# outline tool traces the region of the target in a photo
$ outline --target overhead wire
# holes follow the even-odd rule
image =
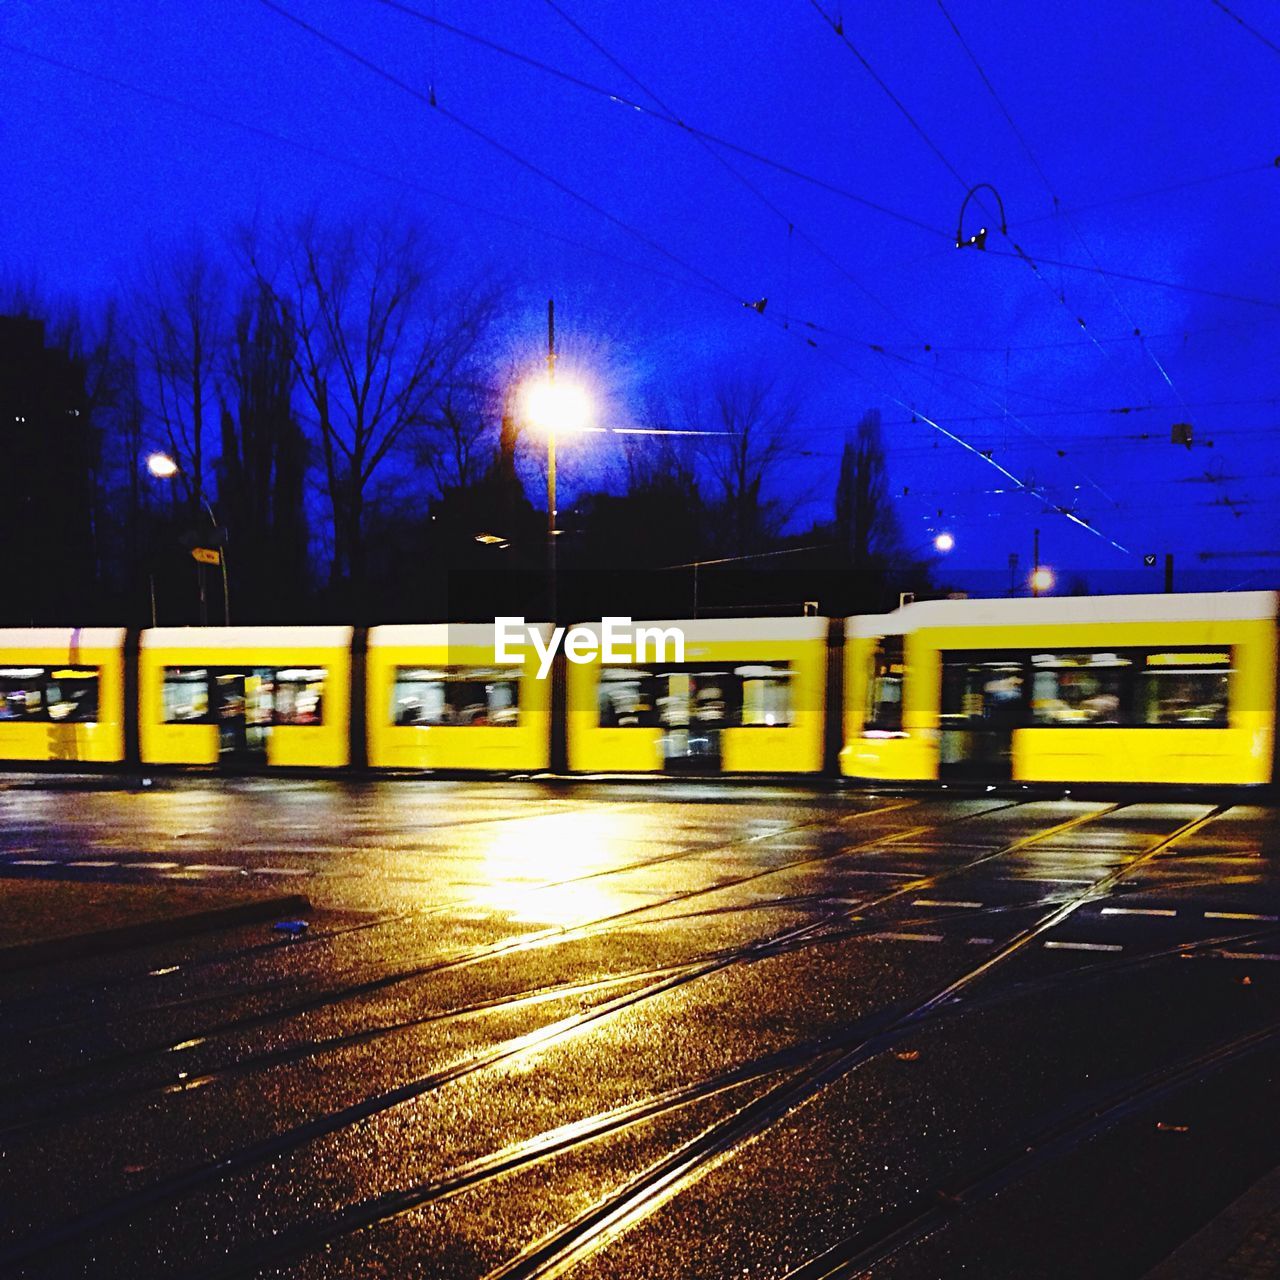
[[[741,185],[787,227],[787,304],[790,309],[793,300],[790,295],[792,238],[796,233],[821,258],[835,268],[863,294],[905,328],[910,329],[908,323],[841,261],[831,253],[803,228],[792,215],[782,209],[736,166],[717,150],[710,137],[703,132],[689,129],[684,124],[683,119],[653,88],[643,81],[624,63],[555,0],[544,0],[554,13],[672,119],[685,128],[699,145]],[[398,8],[408,8],[401,0],[379,0]]]
[[[360,65],[427,105],[516,163],[541,177],[562,192],[690,271],[698,278],[712,283],[721,293],[764,316],[764,311],[743,300],[733,291],[713,280],[699,269],[690,265],[646,235],[565,184],[509,147],[440,105],[437,101],[321,29],[294,14],[274,0],[258,0],[261,4]],[[1023,489],[1043,501],[1049,500],[990,456],[968,445],[961,436],[949,430],[902,399],[880,389],[876,390],[883,395],[1012,480]],[[1059,504],[1055,509],[1065,518],[1126,554],[1129,549]],[[800,338],[810,346],[823,351],[824,355],[853,376],[863,380],[852,368],[832,356],[811,339]],[[779,323],[772,317],[765,317],[771,323]]]
[[[1052,183],[1048,177],[1029,141],[1017,124],[981,63],[963,35],[946,6],[945,0],[934,1],[1022,148],[1050,197],[1055,210],[1060,210],[1061,203]],[[1182,401],[1183,397],[1166,368],[1143,340],[1140,329],[1124,306],[1107,276],[1101,275],[1115,307],[1170,390]],[[1071,217],[1062,215],[1095,269],[1099,268],[1096,256]]]
[[[704,139],[699,137],[700,144],[730,173],[788,226],[788,263],[791,233],[798,229],[803,239],[825,260],[835,266],[867,296],[907,329],[912,327],[797,225],[795,219],[779,208]],[[678,119],[674,109],[615,55],[568,13],[557,0],[545,0],[546,4],[603,57],[663,110]],[[940,369],[935,359],[932,370],[935,378],[939,373],[974,383],[980,386],[990,386],[980,380],[956,371]],[[1000,403],[1004,413],[1024,431],[1034,436],[1034,430],[1008,409],[1007,403]],[[867,344],[885,359],[904,359],[876,344]],[[404,7],[400,0],[382,0],[399,8]],[[808,329],[817,331],[819,327],[803,321]],[[784,327],[789,325],[790,317],[784,315]],[[1095,485],[1106,497],[1105,491]]]
[[[903,212],[891,208],[829,180],[804,171],[730,139],[694,125],[665,109],[656,109],[474,32],[448,22],[400,0],[375,0],[377,2],[465,40],[522,63],[541,72],[635,112],[656,120],[784,174],[935,236],[950,238],[950,233]]]
[[[705,287],[665,269],[611,252],[596,245],[570,237],[524,218],[461,198],[433,187],[248,121],[234,117],[208,107],[22,46],[0,38],[0,48],[55,68],[213,121],[283,145],[313,157],[388,183],[525,230],[540,236],[647,273],[695,288]]]
[[[1210,0],[1215,6],[1261,43],[1273,52],[1280,54],[1280,46],[1249,23],[1220,0]]]

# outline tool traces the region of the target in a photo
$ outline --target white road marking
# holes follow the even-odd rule
[[[1176,917],[1177,913],[1176,909],[1134,908],[1104,907],[1100,913],[1104,915],[1133,915],[1167,917]]]
[[[169,870],[181,866],[176,862],[131,862],[122,865],[129,869]]]
[[[1204,911],[1204,918],[1209,919],[1236,920],[1243,920],[1267,922],[1276,922],[1280,917],[1272,915],[1242,912],[1224,912]]]
[[[1119,944],[1110,944],[1079,942],[1055,941],[1048,941],[1044,943],[1045,949],[1056,949],[1097,952],[1117,952],[1125,949]]]
[[[69,861],[66,865],[74,867],[90,867],[99,868],[112,867],[118,865],[117,861],[105,860],[77,860],[73,861]]]
[[[258,867],[251,869],[253,873],[258,874],[287,875],[302,875],[309,874],[308,869],[304,868],[295,868]]]
[[[912,902],[911,906],[922,907],[976,908],[982,908],[984,903],[975,901],[919,899]]]
[[[986,937],[971,937],[966,940],[969,945],[990,945],[994,944],[995,939]]]
[[[943,935],[921,933],[899,932],[882,932],[870,936],[877,940],[893,940],[937,943],[943,941]]]
[[[223,864],[191,864],[187,869],[194,872],[235,872],[240,869],[237,865]]]
[[[18,866],[49,866],[58,865],[58,861],[54,859],[38,859],[13,859],[9,865]]]
[[[1280,954],[1274,953],[1263,953],[1236,951],[1216,951],[1208,954],[1223,959],[1274,962],[1280,961]]]

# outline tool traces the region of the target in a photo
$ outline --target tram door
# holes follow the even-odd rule
[[[272,672],[265,669],[225,670],[212,672],[213,713],[218,727],[220,764],[226,768],[247,767],[266,764],[267,743],[272,716],[273,698]]]
[[[940,773],[943,778],[967,778],[998,781],[1012,778],[1012,731],[1026,724],[1025,677],[1023,663],[1007,659],[962,657],[958,655],[943,655],[941,701]]]
[[[675,672],[661,676],[666,685],[666,693],[659,701],[660,717],[663,729],[662,746],[665,771],[693,773],[718,773],[721,768],[720,734],[725,721],[724,674],[711,672]]]

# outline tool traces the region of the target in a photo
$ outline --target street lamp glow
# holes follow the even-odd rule
[[[571,382],[544,380],[533,381],[525,388],[524,403],[526,417],[533,426],[544,433],[554,432],[568,434],[582,432],[589,424],[593,413],[590,399],[581,387]]]
[[[179,469],[177,464],[171,456],[163,452],[153,452],[147,459],[147,467],[150,473],[157,478],[166,479],[171,478],[176,475]]]
[[[1032,590],[1038,594],[1051,591],[1055,582],[1055,578],[1051,569],[1045,566],[1039,566],[1031,573],[1030,582]]]
[[[935,549],[939,552],[944,554],[949,552],[954,548],[955,542],[954,536],[949,532],[941,532],[935,537],[934,542]]]

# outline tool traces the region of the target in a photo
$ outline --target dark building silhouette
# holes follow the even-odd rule
[[[93,511],[96,445],[88,411],[84,364],[60,348],[46,346],[44,322],[24,317],[0,316],[0,539],[3,578],[0,587],[0,621],[10,625],[73,625],[82,621],[79,611],[91,597],[97,572]]]

